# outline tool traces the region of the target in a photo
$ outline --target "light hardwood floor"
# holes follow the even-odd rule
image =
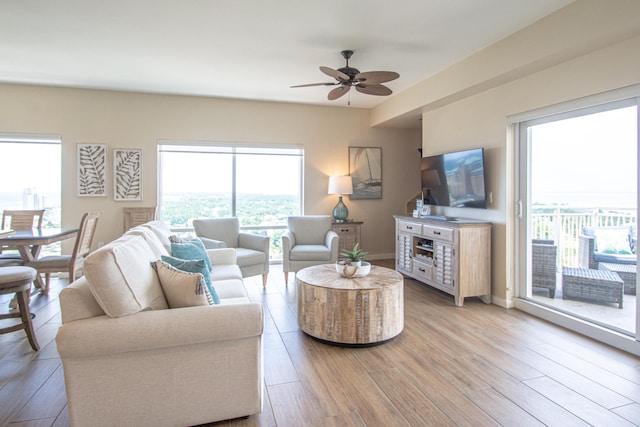
[[[515,310],[507,310],[472,299],[466,300],[463,307],[455,307],[451,297],[409,279],[405,279],[405,329],[396,339],[383,345],[369,348],[341,348],[320,343],[304,335],[297,327],[295,285],[285,286],[279,266],[272,266],[267,289],[263,290],[260,277],[246,280],[252,299],[264,301],[266,314],[264,342],[265,386],[264,412],[246,419],[218,422],[214,426],[533,426],[541,425],[564,426],[596,425],[601,426],[640,425],[640,358],[614,349]],[[60,279],[53,285],[49,296],[34,296],[32,302],[41,352],[32,352],[23,332],[0,335],[0,426],[64,426],[69,425],[62,369],[53,338],[60,323],[57,295],[66,282]],[[4,311],[9,300],[0,300]],[[389,266],[392,262],[377,262]]]

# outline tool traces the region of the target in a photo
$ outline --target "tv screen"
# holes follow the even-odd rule
[[[421,161],[421,185],[425,204],[443,206],[481,208],[486,209],[486,198],[484,164],[484,152],[482,148],[448,153],[439,155],[423,157]]]

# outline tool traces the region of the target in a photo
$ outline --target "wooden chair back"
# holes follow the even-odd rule
[[[41,228],[45,209],[40,210],[4,210],[2,218],[1,228],[7,228],[15,230],[30,230],[33,228]]]
[[[98,221],[101,214],[98,212],[94,213],[85,213],[82,218],[71,259],[71,263],[77,263],[78,259],[82,259],[87,256],[90,252]],[[78,270],[77,266],[74,270]]]

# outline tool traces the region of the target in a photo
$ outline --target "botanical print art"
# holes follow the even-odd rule
[[[114,149],[114,201],[123,201],[142,200],[142,149]]]
[[[77,144],[77,162],[78,184],[78,197],[107,197],[106,182],[107,144]]]

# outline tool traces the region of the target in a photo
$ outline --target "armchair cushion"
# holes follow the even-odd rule
[[[290,249],[289,255],[289,259],[293,261],[330,261],[331,257],[331,250],[327,246],[321,245],[297,245]]]
[[[178,269],[163,261],[157,261],[153,265],[158,275],[161,285],[170,308],[178,308],[213,304],[213,300],[209,292],[202,274],[186,272]]]
[[[632,252],[630,242],[630,231],[629,227],[608,227],[604,228],[600,228],[584,229],[587,235],[592,235],[596,238],[595,247],[596,252],[612,254],[631,254]]]
[[[579,250],[580,266],[584,268],[598,269],[599,262],[635,265],[637,261],[635,253],[635,225],[627,226],[607,227],[583,227],[583,234],[579,236]]]

